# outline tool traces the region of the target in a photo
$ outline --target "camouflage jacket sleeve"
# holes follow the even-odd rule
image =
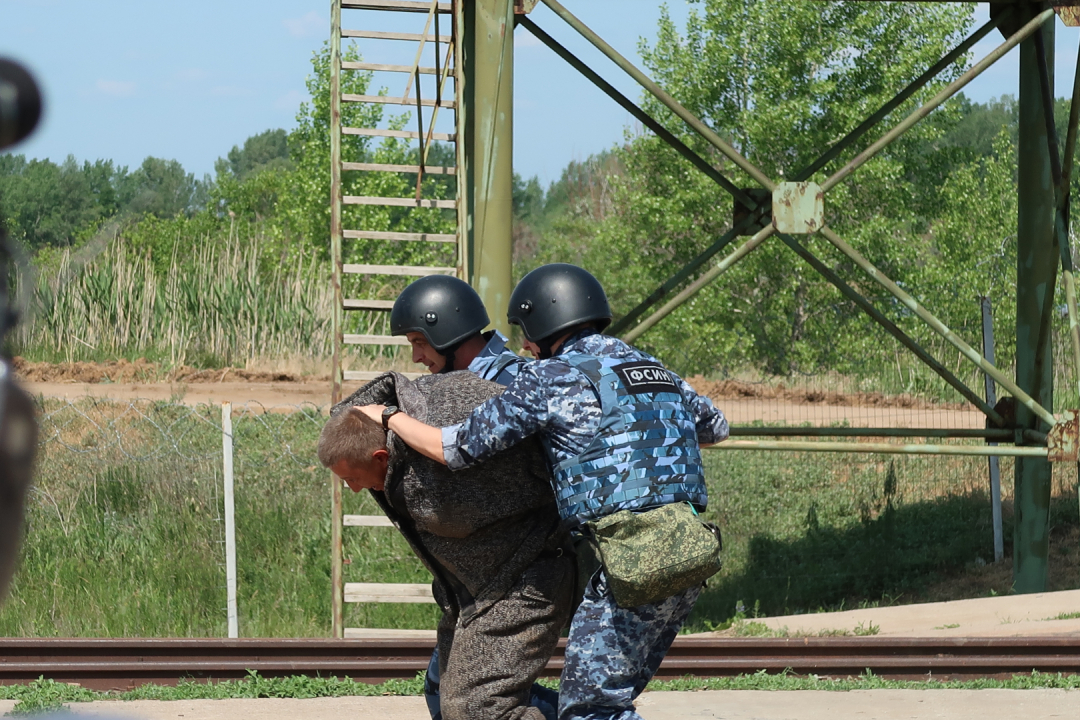
[[[729,435],[728,423],[722,411],[714,406],[710,399],[700,395],[684,380],[676,376],[679,380],[681,392],[694,413],[699,445],[711,445],[725,440]],[[657,359],[646,353],[638,351],[642,355],[654,362],[661,364]]]
[[[722,411],[714,406],[710,399],[697,393],[686,381],[680,378],[681,389],[695,415],[696,425],[699,444],[704,445],[714,444],[725,440],[729,434],[728,422]]]
[[[548,401],[543,382],[526,368],[501,394],[481,404],[462,423],[444,428],[442,434],[444,457],[450,470],[457,470],[472,466],[540,431],[546,425],[548,418]]]

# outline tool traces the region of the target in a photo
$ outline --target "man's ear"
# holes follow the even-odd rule
[[[372,454],[372,459],[377,462],[384,464],[388,463],[389,454],[387,450],[382,448],[375,450]]]

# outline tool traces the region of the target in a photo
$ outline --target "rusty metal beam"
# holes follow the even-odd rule
[[[40,639],[0,638],[0,685],[23,684],[42,678],[103,690],[139,686],[151,683],[174,685],[182,681],[241,680],[255,671],[263,678],[310,676],[349,678],[373,684],[395,678],[413,678],[427,666],[436,639],[360,639],[338,640],[296,639]],[[676,679],[691,675],[702,677],[727,677],[759,673],[813,675],[832,677],[863,676],[868,670],[878,677],[937,678],[972,678],[1019,674],[1080,672],[1080,638],[1074,635],[1023,637],[962,637],[934,638],[860,637],[727,638],[692,636],[676,637],[657,673],[657,679]],[[557,678],[564,664],[565,639],[560,641],[542,675]]]

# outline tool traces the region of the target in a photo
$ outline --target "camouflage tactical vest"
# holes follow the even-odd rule
[[[679,502],[688,502],[703,510],[708,502],[694,416],[672,374],[655,362],[583,354],[570,351],[560,357],[585,374],[601,399],[602,413],[600,430],[582,454],[554,465],[556,497],[560,515],[564,522],[574,525],[599,518],[621,510],[641,510]]]

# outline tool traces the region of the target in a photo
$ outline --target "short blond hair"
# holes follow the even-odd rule
[[[352,463],[370,463],[373,454],[378,450],[386,448],[386,432],[380,425],[366,416],[356,406],[346,409],[331,417],[322,430],[318,444],[317,452],[320,462],[326,467],[331,467],[343,460]]]

